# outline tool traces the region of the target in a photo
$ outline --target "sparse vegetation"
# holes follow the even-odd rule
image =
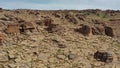
[[[51,11],[45,10],[32,10],[24,9],[10,10],[6,10],[4,9],[0,14],[0,40],[3,41],[5,40],[4,45],[1,42],[0,49],[0,60],[1,58],[0,63],[0,68],[20,68],[18,67],[27,68],[106,68],[106,67],[110,68],[114,66],[118,67],[119,68],[120,67],[119,62],[120,64],[120,43],[113,39],[115,38],[118,40],[120,40],[120,11],[115,11],[111,10],[103,11],[98,9],[92,10],[94,9],[88,10],[55,10]],[[98,61],[95,59],[93,54],[99,50],[104,50],[112,52],[115,57],[113,57],[113,62],[111,61],[110,65],[105,62]],[[18,24],[16,31],[13,27],[12,29],[6,27],[10,24]],[[105,30],[105,27],[110,27],[111,30]],[[8,33],[5,32],[5,29],[7,29]],[[103,58],[107,58],[100,54]],[[3,63],[2,61],[4,61],[6,61]],[[107,33],[104,32],[106,31]]]

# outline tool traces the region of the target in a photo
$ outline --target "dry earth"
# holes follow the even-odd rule
[[[35,10],[22,9],[12,10],[0,9],[0,61],[0,68],[120,68],[120,16],[120,11],[108,10],[104,11],[96,9],[97,10],[59,10],[55,11]],[[94,58],[94,53],[99,50],[104,50],[113,54],[113,61],[109,63],[98,61]],[[84,25],[88,25],[85,28]]]

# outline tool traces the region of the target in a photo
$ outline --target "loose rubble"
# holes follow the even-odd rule
[[[93,10],[58,10],[54,11],[36,10],[22,9],[12,10],[8,10],[0,8],[0,68],[119,68],[120,66],[120,43],[119,41],[120,37],[120,33],[119,29],[120,29],[119,19],[120,11],[106,10],[107,11],[97,10],[99,9]],[[114,18],[116,19],[111,19]]]

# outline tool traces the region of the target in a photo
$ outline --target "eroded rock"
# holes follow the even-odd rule
[[[78,29],[79,32],[86,36],[88,36],[92,35],[92,31],[91,27],[87,25],[83,25],[82,27]]]
[[[5,62],[9,61],[9,59],[6,52],[0,52],[0,62]]]
[[[58,47],[61,48],[65,48],[68,47],[64,44],[58,44]]]
[[[72,60],[76,58],[76,55],[74,54],[69,54],[68,57],[69,60]]]
[[[66,56],[64,55],[57,55],[58,60],[59,59],[63,59],[62,60],[66,58]]]
[[[19,24],[8,24],[6,29],[5,30],[4,29],[5,33],[9,34],[13,34],[20,33],[20,32],[19,28],[20,30]]]
[[[94,53],[94,58],[99,61],[105,62],[109,62],[108,63],[113,61],[113,55],[111,53],[104,51],[96,51],[98,52]]]
[[[114,37],[114,33],[112,28],[111,27],[107,27],[106,25],[105,30],[105,34],[108,36]]]
[[[98,27],[92,27],[92,34],[95,35],[103,35],[105,30],[104,27],[100,26]]]
[[[65,17],[68,21],[73,23],[76,24],[78,23],[74,16],[73,16],[69,14],[68,13]]]
[[[49,33],[57,33],[61,34],[65,32],[65,28],[57,24],[54,24],[50,26],[46,29]]]
[[[46,17],[41,21],[43,25],[47,26],[51,26],[49,25],[53,24],[54,20],[53,20],[50,18]]]

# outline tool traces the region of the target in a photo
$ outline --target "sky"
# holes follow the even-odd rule
[[[116,10],[120,10],[120,0],[0,0],[0,7],[4,8],[5,9],[33,9],[48,10],[59,10],[63,9],[64,11],[64,9],[71,10],[76,10],[91,9],[100,9],[105,10],[109,9]]]

